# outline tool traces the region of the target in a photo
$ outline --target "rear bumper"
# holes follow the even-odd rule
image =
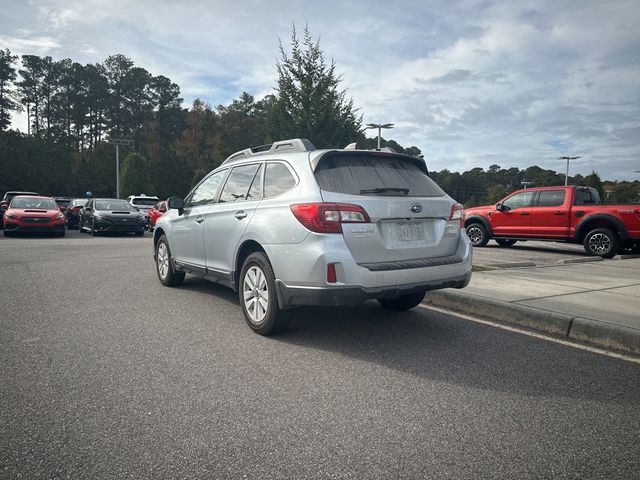
[[[463,288],[469,284],[471,277],[471,270],[466,274],[461,276],[433,281],[392,286],[368,288],[357,286],[318,287],[300,286],[290,286],[279,280],[275,280],[280,308],[287,308],[316,305],[329,306],[355,306],[366,300],[383,298],[388,299],[395,299],[402,295],[446,288]]]

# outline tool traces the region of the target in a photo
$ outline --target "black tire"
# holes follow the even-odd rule
[[[518,240],[508,239],[495,239],[496,243],[502,247],[510,247],[514,245],[517,241]]]
[[[466,228],[466,232],[471,242],[474,247],[484,247],[489,240],[489,236],[485,227],[482,223],[470,223]]]
[[[247,257],[243,264],[239,278],[238,288],[240,304],[246,321],[252,330],[261,335],[270,335],[278,333],[289,327],[293,314],[293,310],[283,310],[279,308],[274,273],[267,256],[262,252],[254,252]]]
[[[6,230],[4,230],[4,236],[7,237],[12,237],[13,235],[13,233]]]
[[[140,232],[137,232],[136,230],[135,235],[138,236],[142,236],[144,235],[144,231]]]
[[[403,295],[402,295],[395,299],[387,299],[381,298],[377,300],[383,307],[391,310],[400,311],[408,310],[413,308],[420,304],[425,297],[426,291],[416,293]]]
[[[58,237],[65,237],[66,232],[64,231],[60,232],[57,232],[56,235]]]
[[[589,255],[596,256],[600,256],[604,258],[611,258],[617,254],[620,244],[617,234],[611,230],[606,228],[597,228],[590,231],[585,237],[583,243],[584,249]]]
[[[171,251],[166,236],[162,235],[158,240],[155,251],[156,265],[156,271],[159,279],[162,284],[168,287],[178,286],[182,283],[185,277],[185,272],[175,272],[173,265]]]

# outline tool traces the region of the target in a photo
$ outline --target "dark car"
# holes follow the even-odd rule
[[[70,201],[64,213],[66,218],[68,228],[77,228],[79,225],[79,213],[82,208],[88,201],[86,198],[77,198]]]
[[[32,196],[14,196],[8,208],[5,213],[5,223],[4,236],[11,236],[15,233],[30,233],[34,232],[45,233],[51,233],[61,236],[65,236],[65,219],[54,199],[50,197]]]
[[[88,201],[79,212],[79,228],[80,232],[87,230],[93,235],[105,232],[124,232],[134,233],[139,236],[143,235],[146,228],[146,219],[144,215],[136,210],[130,203],[123,199],[103,198],[96,198]]]
[[[10,191],[9,191],[4,194],[4,198],[0,202],[0,225],[3,229],[4,221],[4,214],[13,198],[14,197],[19,195],[24,196],[38,196],[39,194],[35,192]]]
[[[66,197],[56,196],[57,197],[53,197],[59,208],[63,213],[65,212],[72,199],[70,197]]]

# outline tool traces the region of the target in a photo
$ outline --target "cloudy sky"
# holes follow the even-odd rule
[[[564,171],[564,164],[556,157],[569,154],[583,157],[572,165],[572,172],[587,174],[594,168],[605,179],[638,179],[640,167],[640,4],[637,0],[441,1],[421,0],[370,1],[243,0],[177,1],[154,0],[0,0],[0,48],[8,48],[15,54],[51,55],[54,59],[69,58],[82,63],[102,62],[109,54],[123,53],[154,74],[164,74],[180,85],[186,105],[198,97],[213,105],[226,104],[245,90],[259,97],[271,92],[275,84],[279,37],[287,43],[293,22],[301,29],[307,22],[313,35],[319,37],[326,58],[334,58],[346,88],[363,114],[365,122],[393,122],[396,126],[390,136],[403,145],[420,147],[432,170],[447,168],[460,171],[497,164],[505,168],[534,165]],[[25,118],[15,117],[14,126],[26,130]]]

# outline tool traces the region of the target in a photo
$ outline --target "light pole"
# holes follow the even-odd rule
[[[533,185],[535,183],[531,181],[521,181],[523,182],[519,182],[523,185],[524,189],[527,189],[529,185]]]
[[[380,124],[370,123],[366,126],[365,130],[368,129],[373,129],[377,128],[378,130],[377,146],[377,150],[380,150],[381,146],[381,129],[392,129],[395,125],[392,123]]]
[[[571,160],[575,160],[581,158],[580,156],[571,157],[569,156],[562,156],[557,159],[566,160],[566,167],[565,182],[565,186],[569,185],[568,184],[569,167],[569,163]]]
[[[110,143],[115,145],[116,161],[116,198],[120,198],[119,160],[119,146],[133,146],[133,140],[123,139],[119,139],[109,138],[106,140]]]

